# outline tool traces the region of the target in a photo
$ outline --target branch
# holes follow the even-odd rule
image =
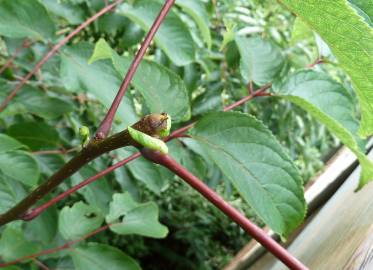
[[[40,215],[44,211],[53,205],[80,189],[104,176],[118,168],[137,158],[141,156],[139,152],[113,165],[93,176],[83,181],[77,185],[66,191],[42,205],[35,208],[24,215],[22,217],[23,220],[28,221],[33,219]],[[270,93],[266,93],[266,89],[270,88],[270,84],[268,84],[259,89],[252,94],[240,100],[225,108],[224,111],[228,111],[258,96],[268,95]],[[187,131],[194,126],[195,122],[192,122],[186,126],[176,130],[169,136],[163,139],[166,142],[181,136]]]
[[[26,39],[25,39],[22,44],[22,46],[17,48],[11,56],[6,62],[0,69],[0,75],[8,68],[10,67],[15,59],[22,50],[31,46],[32,44],[32,42]]]
[[[81,31],[101,16],[109,11],[119,4],[123,0],[118,0],[110,5],[106,6],[79,26],[63,39],[54,46],[35,66],[32,71],[29,72],[11,92],[3,101],[0,106],[0,113],[6,108],[9,103],[17,94],[31,77],[35,75],[38,70],[52,57],[57,53],[59,49],[63,46]]]
[[[241,213],[233,207],[215,192],[206,185],[203,181],[199,179],[178,163],[168,155],[153,151],[144,148],[140,151],[144,157],[153,162],[161,165],[167,168],[181,178],[224,213],[227,216],[236,223],[249,234],[286,265],[291,269],[296,270],[307,270],[308,268],[299,261],[284,248],[269,236],[260,228],[253,223]]]
[[[223,109],[224,112],[229,111],[235,108],[236,107],[241,105],[245,103],[255,97],[260,96],[266,95],[270,95],[270,93],[267,93],[266,90],[270,88],[272,85],[272,83],[269,83],[261,88],[242,99],[228,106]]]
[[[175,2],[175,0],[166,0],[166,1],[160,12],[158,16],[154,22],[142,44],[125,76],[116,96],[111,106],[103,120],[100,125],[96,133],[96,139],[102,139],[106,137],[110,131],[114,117],[122,100],[137,69],[149,46],[161,24],[164,20],[166,16]]]
[[[76,244],[89,238],[103,231],[107,230],[110,226],[115,225],[113,224],[107,224],[103,226],[74,241],[68,242],[63,245],[58,247],[45,250],[31,255],[25,256],[16,260],[4,263],[0,263],[1,268],[17,264],[26,260],[33,259],[38,257],[47,255],[61,251],[69,248]]]
[[[136,153],[125,159],[109,167],[95,175],[76,185],[70,189],[60,194],[54,198],[42,205],[30,211],[24,215],[22,215],[22,220],[27,221],[34,219],[47,209],[71,194],[82,188],[87,185],[95,181],[109,173],[135,159],[141,156],[141,154],[140,153]]]
[[[253,82],[254,81],[250,80],[247,86],[248,90],[248,93],[251,94],[254,92],[254,87],[253,89],[254,85],[253,87]]]
[[[14,207],[4,214],[0,215],[0,226],[17,219],[29,216],[26,212],[29,208],[50,192],[64,180],[72,175],[82,167],[94,159],[103,154],[116,149],[119,148],[131,145],[138,146],[138,145],[129,134],[127,129],[102,140],[92,140],[86,147],[54,174],[45,182],[33,191],[25,198]],[[164,129],[167,124],[162,114],[154,114],[146,116],[132,126],[135,129],[152,136],[158,136],[160,131]]]
[[[313,68],[318,65],[321,64],[326,63],[326,59],[325,59],[321,57],[319,58],[318,58],[312,63],[306,66],[306,68]]]

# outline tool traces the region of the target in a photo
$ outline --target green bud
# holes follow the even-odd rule
[[[167,114],[166,117],[167,117],[166,128],[162,130],[159,132],[159,136],[162,138],[166,137],[170,134],[171,124],[171,116]]]
[[[79,134],[81,138],[81,143],[82,147],[88,146],[86,145],[89,143],[90,137],[90,132],[88,127],[84,126],[83,126],[79,128]]]
[[[134,141],[135,141],[144,147],[157,151],[161,152],[163,154],[167,154],[168,152],[168,148],[166,144],[161,140],[150,136],[146,134],[131,127],[127,127],[130,135]]]

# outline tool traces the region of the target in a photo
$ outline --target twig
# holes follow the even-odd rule
[[[52,175],[47,181],[40,185],[15,206],[5,213],[0,215],[0,226],[17,219],[22,219],[22,217],[28,215],[26,212],[30,207],[36,203],[43,197],[50,192],[66,179],[72,175],[82,167],[97,157],[103,154],[119,148],[131,145],[136,146],[138,145],[129,134],[128,130],[126,129],[107,138],[99,141],[93,140],[85,147],[73,158],[67,162],[64,166]],[[152,136],[158,136],[160,131],[167,125],[166,120],[162,114],[152,114],[144,117],[132,126],[135,129]]]
[[[270,83],[266,85],[254,92],[242,99],[224,108],[224,112],[231,110],[236,107],[243,104],[248,101],[252,99],[253,97],[262,96],[264,92],[272,86],[272,83]],[[268,93],[265,94],[268,95]]]
[[[31,210],[21,218],[26,221],[34,219],[51,206],[55,204],[68,196],[73,193],[87,185],[97,180],[118,168],[137,158],[142,155],[138,152],[123,160],[113,165],[93,176],[83,181],[77,185],[64,192],[47,202]],[[229,106],[224,109],[224,111],[228,111],[252,99],[267,92],[265,92],[270,86],[270,84],[264,86],[252,94]],[[177,138],[184,136],[183,134],[195,125],[195,121],[186,126],[176,130],[169,136],[164,139],[166,142],[171,140]]]
[[[95,139],[101,139],[105,138],[108,134],[111,128],[113,120],[123,97],[124,96],[135,73],[150,44],[154,37],[161,24],[172,7],[176,0],[166,0],[166,1],[159,14],[149,31],[140,48],[130,66],[124,78],[116,96],[112,103],[110,108],[107,113],[100,125],[96,133]]]
[[[0,113],[6,108],[9,103],[17,94],[31,77],[35,75],[38,70],[53,56],[57,53],[59,49],[72,39],[72,38],[89,25],[96,20],[101,16],[109,11],[119,4],[123,0],[118,0],[110,5],[106,6],[79,26],[63,39],[54,46],[35,66],[32,71],[29,72],[11,92],[3,101],[0,106]]]
[[[317,65],[324,63],[325,63],[325,60],[322,58],[317,58],[314,62],[308,65],[307,64],[307,68],[313,68]]]
[[[253,94],[254,91],[253,86],[253,82],[254,81],[250,80],[247,86],[248,88],[248,90],[249,94]]]
[[[107,224],[103,226],[74,241],[68,242],[61,246],[54,248],[49,249],[30,255],[17,259],[16,260],[4,263],[0,263],[0,268],[9,266],[14,265],[23,261],[36,258],[42,256],[43,256],[61,251],[67,249],[80,242],[86,240],[86,239],[106,230],[111,226],[115,224]]]
[[[119,162],[112,166],[111,166],[95,175],[76,185],[70,189],[60,194],[46,203],[30,211],[26,214],[22,216],[22,220],[27,221],[31,220],[35,218],[41,214],[44,211],[61,200],[80,189],[89,184],[118,168],[135,159],[141,156],[140,152],[135,154]]]
[[[233,207],[215,192],[211,189],[201,180],[195,176],[168,155],[163,154],[147,149],[142,149],[141,152],[144,157],[157,164],[164,166],[177,175],[196,190],[219,209],[227,216],[236,223],[261,244],[269,251],[291,269],[296,270],[305,270],[309,268],[305,266],[293,256],[284,248],[268,235],[260,228],[253,223],[241,213]]]

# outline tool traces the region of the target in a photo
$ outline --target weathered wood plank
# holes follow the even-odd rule
[[[338,269],[373,269],[372,265],[373,257],[372,249],[373,221],[373,183],[369,184],[360,191],[356,193],[354,191],[358,183],[361,168],[357,168],[331,199],[325,205],[299,235],[289,247],[288,250],[311,269],[323,270]],[[280,262],[279,262],[269,254],[267,254],[257,261],[250,269],[261,270],[270,270],[288,269]],[[369,155],[373,158],[373,150]]]
[[[372,225],[370,230],[368,233],[367,238],[363,243],[357,250],[353,255],[347,264],[343,269],[346,270],[358,269],[361,270],[372,270],[373,268],[373,225]]]

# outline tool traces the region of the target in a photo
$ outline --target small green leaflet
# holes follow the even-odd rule
[[[72,207],[66,206],[60,211],[59,216],[59,222],[58,224],[59,230],[64,239],[68,240],[72,240],[77,239],[94,230],[100,227],[104,219],[102,214],[99,209],[93,206],[86,204],[82,202],[76,202]]]
[[[81,138],[81,145],[82,147],[86,147],[88,145],[90,138],[90,131],[88,127],[84,126],[83,126],[79,128],[79,134]]]
[[[159,211],[157,206],[155,203],[151,202],[140,204],[134,201],[129,193],[117,194],[119,193],[113,195],[113,200],[110,204],[110,211],[106,218],[106,223],[115,223],[109,228],[113,231],[119,234],[125,235],[130,234],[136,234],[156,238],[162,238],[166,237],[168,233],[168,228],[158,222]]]

